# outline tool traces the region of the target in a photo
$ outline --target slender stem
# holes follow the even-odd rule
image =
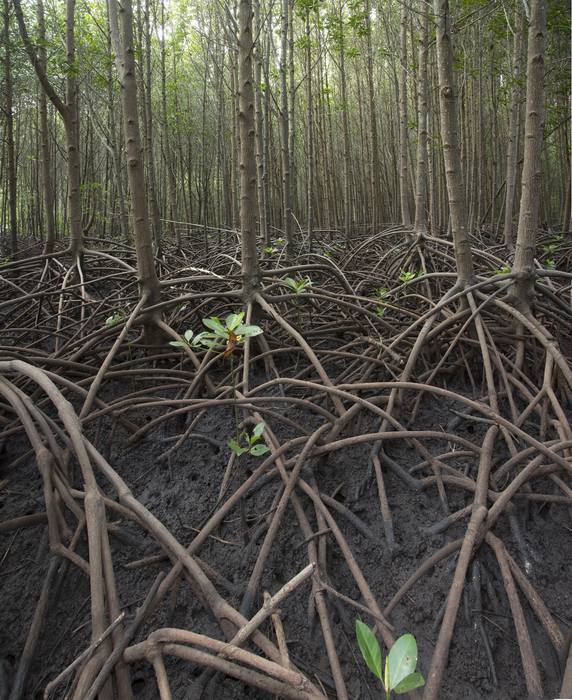
[[[237,446],[240,446],[239,419],[235,385],[234,364],[234,356],[231,352],[231,374],[236,428],[236,438]],[[248,529],[244,500],[241,496],[240,503],[241,520],[242,528],[242,534],[246,546],[249,542]],[[241,460],[242,456],[237,454],[238,463],[237,467],[239,479],[239,485],[242,486]]]
[[[232,390],[233,396],[235,417],[236,433],[236,437],[237,445],[239,445],[240,438],[239,429],[239,423],[237,402],[235,386],[234,363],[234,356],[232,352],[230,356],[231,360],[231,368]],[[239,465],[240,463],[240,457],[239,459]]]

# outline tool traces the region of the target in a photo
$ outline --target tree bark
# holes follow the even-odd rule
[[[177,248],[180,249],[181,243],[181,235],[176,195],[175,178],[171,151],[168,120],[167,115],[166,74],[165,22],[164,21],[164,2],[162,2],[161,9],[162,14],[161,19],[162,38],[161,41],[161,85],[162,107],[162,125],[164,145],[165,162],[167,171],[170,212]],[[203,215],[205,204],[203,201]],[[205,83],[206,81],[206,70],[205,72]]]
[[[512,78],[513,82],[511,93],[511,102],[509,126],[509,141],[507,163],[505,216],[504,231],[504,243],[510,251],[515,249],[512,240],[512,224],[518,165],[518,140],[520,105],[520,87],[518,81],[520,77],[521,69],[522,23],[521,11],[519,5],[521,0],[515,0],[515,15],[514,48]]]
[[[14,137],[13,93],[10,38],[10,8],[8,0],[4,0],[3,12],[4,16],[4,38],[5,54],[4,58],[5,90],[6,141],[8,157],[8,183],[9,199],[11,255],[16,255],[18,246],[17,235],[18,230],[17,211],[17,180]]]
[[[14,8],[26,52],[48,97],[61,116],[64,126],[66,138],[68,187],[68,203],[70,226],[70,243],[68,251],[73,257],[78,266],[82,265],[84,248],[83,244],[82,209],[80,186],[80,163],[77,133],[77,122],[75,102],[75,37],[74,33],[75,25],[75,0],[66,0],[66,21],[65,34],[66,56],[66,100],[65,104],[57,94],[48,77],[40,59],[36,53],[28,34],[19,0],[14,0]]]
[[[251,302],[260,289],[260,273],[257,254],[256,239],[256,176],[254,98],[252,64],[252,9],[251,0],[240,0],[238,16],[239,22],[239,36],[238,40],[239,52],[239,116],[241,147],[240,170],[240,226],[242,246],[242,297],[245,305]]]
[[[46,226],[46,238],[43,251],[44,254],[50,254],[54,251],[56,235],[53,201],[53,195],[48,121],[47,96],[44,88],[40,83],[39,90],[41,143],[42,166],[42,189]],[[42,69],[45,73],[47,59],[44,47],[45,37],[45,31],[44,8],[42,0],[38,0],[37,7],[39,47],[39,57]]]
[[[401,26],[400,37],[401,41],[399,86],[400,128],[399,150],[400,156],[400,188],[401,204],[402,222],[405,229],[411,229],[411,220],[410,216],[408,192],[409,188],[408,177],[408,157],[407,153],[408,147],[407,114],[407,72],[406,68],[407,64],[407,8],[402,5],[401,12]],[[410,239],[410,235],[406,233],[406,239]]]
[[[534,261],[536,246],[536,235],[541,183],[541,165],[544,119],[542,99],[545,61],[546,0],[532,0],[530,7],[530,20],[528,40],[527,85],[524,159],[522,182],[522,189],[519,222],[513,271],[520,275],[508,296],[510,302],[523,313],[529,313],[533,295],[534,281]]]
[[[287,78],[288,44],[289,10],[289,0],[282,0],[281,39],[280,84],[281,109],[280,114],[282,149],[282,173],[284,220],[284,229],[286,242],[285,257],[287,261],[292,261],[293,254],[292,214],[291,191],[291,183],[289,129],[288,89]]]
[[[441,132],[449,205],[451,227],[457,265],[458,283],[462,286],[470,286],[476,282],[471,249],[466,228],[466,204],[464,194],[457,129],[456,97],[453,70],[453,50],[451,34],[449,0],[435,0],[436,31],[441,115]]]
[[[417,156],[417,179],[416,202],[415,230],[418,234],[426,231],[426,201],[427,179],[427,75],[428,49],[428,16],[423,6],[424,15],[420,18],[421,25],[420,29],[419,48],[418,107],[418,133]]]
[[[110,32],[116,67],[120,81],[127,165],[138,268],[138,276],[141,298],[146,298],[145,307],[157,304],[160,299],[160,290],[154,263],[151,233],[148,214],[143,163],[143,150],[141,145],[138,110],[135,54],[133,38],[133,25],[131,0],[123,0],[120,7],[121,29],[121,39],[119,35],[116,0],[109,0],[108,8]],[[146,325],[146,335],[153,337],[152,324],[153,319],[149,319]]]

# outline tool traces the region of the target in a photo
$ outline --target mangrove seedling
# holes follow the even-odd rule
[[[392,691],[400,695],[423,685],[425,681],[421,675],[415,671],[418,656],[416,641],[412,634],[406,634],[397,639],[386,658],[384,672],[382,676],[381,657],[381,652],[376,638],[372,631],[362,621],[356,620],[356,633],[361,652],[370,670],[381,680],[386,693],[386,700],[389,700]]]
[[[301,317],[298,294],[302,291],[307,287],[311,286],[312,284],[311,280],[307,278],[297,282],[293,279],[288,276],[285,280],[281,281],[281,285],[289,289],[295,293],[296,297],[296,305],[298,320],[298,324],[301,329]]]
[[[236,439],[229,442],[231,448],[237,455],[239,481],[242,485],[241,456],[245,453],[257,456],[265,453],[269,448],[263,445],[254,444],[260,437],[264,429],[264,423],[258,424],[255,428],[251,436],[247,433],[240,433],[234,369],[234,350],[247,339],[262,334],[262,329],[256,325],[243,324],[244,312],[228,315],[223,324],[219,318],[215,317],[203,319],[203,324],[211,330],[203,332],[194,337],[191,329],[184,334],[184,341],[173,341],[169,344],[176,346],[192,346],[203,345],[213,352],[223,354],[223,360],[230,356],[231,360],[231,368],[232,390],[236,431]],[[243,498],[240,498],[240,504],[243,533],[246,545],[248,541],[246,517]],[[248,445],[246,448],[240,447],[240,440],[244,437]]]

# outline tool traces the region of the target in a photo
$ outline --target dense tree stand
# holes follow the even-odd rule
[[[350,252],[343,249],[345,230],[322,238],[314,231],[314,254],[299,252],[297,268],[284,267],[277,255],[262,262],[260,288],[246,305],[247,318],[255,304],[263,333],[235,350],[233,362],[201,347],[148,346],[141,328],[151,322],[174,341],[204,330],[203,318],[223,318],[241,308],[243,282],[237,249],[231,238],[203,259],[199,241],[164,250],[160,301],[151,307],[139,294],[134,250],[114,244],[88,258],[89,278],[82,287],[63,284],[68,272],[57,262],[31,258],[5,266],[0,351],[3,467],[1,473],[3,634],[2,693],[14,699],[52,693],[77,698],[127,698],[143,688],[144,697],[266,697],[265,693],[296,699],[365,696],[372,681],[357,654],[355,617],[374,627],[387,648],[405,631],[416,635],[425,685],[413,697],[557,697],[567,658],[572,500],[572,394],[569,247],[561,241],[554,264],[538,258],[531,309],[525,313],[504,301],[517,273],[506,272],[500,247],[471,238],[476,282],[460,289],[449,242],[429,235],[410,247],[391,229],[372,237],[363,233]],[[237,457],[227,444],[235,435],[235,398],[242,442],[263,421],[266,455]],[[313,282],[297,294],[282,283],[288,276]],[[548,250],[554,238],[546,233],[542,243]]]

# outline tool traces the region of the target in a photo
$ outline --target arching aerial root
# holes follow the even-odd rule
[[[108,343],[127,327],[91,329],[79,315],[82,344],[67,336],[53,353],[2,347],[0,394],[12,414],[2,427],[13,436],[24,430],[32,446],[42,481],[52,561],[45,583],[48,592],[64,558],[90,577],[93,644],[121,615],[109,538],[123,528],[111,522],[117,512],[153,536],[173,565],[144,606],[136,625],[144,625],[182,575],[202,605],[214,614],[227,641],[167,625],[146,633],[145,641],[129,641],[114,672],[129,698],[129,665],[146,658],[157,677],[161,698],[171,697],[168,656],[175,655],[286,698],[325,697],[308,673],[292,668],[292,660],[246,619],[259,606],[268,618],[274,610],[261,603],[264,574],[279,537],[284,537],[286,511],[291,503],[301,540],[311,569],[299,562],[297,571],[315,572],[308,611],[310,626],[317,611],[337,698],[349,697],[347,672],[333,618],[356,617],[331,591],[339,587],[330,552],[341,555],[366,608],[386,647],[404,630],[396,610],[414,586],[443,561],[460,551],[432,660],[423,669],[427,682],[424,698],[438,698],[455,625],[469,582],[473,602],[481,599],[481,589],[492,600],[488,582],[495,560],[514,620],[528,694],[544,693],[517,585],[561,658],[565,652],[565,635],[526,574],[535,567],[534,556],[510,507],[548,503],[572,507],[572,437],[565,400],[571,387],[569,366],[549,330],[534,319],[517,314],[494,294],[462,289],[446,298],[407,294],[403,313],[389,300],[385,314],[377,317],[378,300],[315,286],[300,296],[303,328],[299,330],[294,295],[260,292],[265,347],[252,346],[237,364],[237,406],[244,411],[241,431],[265,421],[263,438],[270,451],[262,462],[255,462],[241,487],[234,482],[232,457],[216,505],[187,547],[141,503],[104,454],[118,429],[128,450],[142,441],[160,446],[162,463],[174,461],[184,447],[202,442],[226,449],[225,436],[215,439],[201,428],[200,417],[234,403],[220,358],[195,353],[185,358],[171,348],[155,349],[151,358],[138,353],[130,363],[124,342]],[[391,509],[395,482],[413,495],[436,492],[443,512],[428,525],[428,538],[456,527],[455,539],[437,548],[407,580],[383,611],[360,542],[386,543],[377,574],[381,578],[409,544],[401,539],[402,514]],[[262,544],[251,535],[250,553],[258,552],[242,586],[227,580],[197,556],[240,502],[255,500],[258,488],[270,494],[271,509],[257,525]],[[92,697],[97,677],[116,660],[129,632],[119,622],[77,674],[74,698]],[[172,300],[165,324],[179,338],[187,326],[179,319],[179,304],[192,305],[189,321],[198,329],[198,318],[235,309],[224,299],[180,291]],[[323,462],[358,455],[363,475],[349,485],[345,506],[325,493]],[[42,594],[11,696],[22,697],[48,594]],[[470,614],[489,659],[492,680],[502,683],[501,669],[495,667],[495,645],[480,602]],[[347,504],[367,498],[374,479],[379,522],[364,522]],[[428,405],[450,408],[448,426],[418,424]],[[134,376],[137,389],[114,397],[108,387]],[[499,519],[506,514],[517,551],[511,557]],[[84,489],[73,488],[69,480],[73,462],[80,463]],[[229,605],[218,590],[241,591],[237,605]],[[75,553],[85,530],[89,540],[88,559]],[[464,494],[464,506],[451,513],[451,492]],[[119,504],[101,494],[103,482],[119,495]],[[219,675],[205,674],[200,688],[213,687]],[[259,652],[239,650],[249,634]],[[276,373],[262,382],[257,362]],[[308,595],[308,583],[297,590],[287,589],[287,596]],[[107,387],[104,401],[92,389],[99,382]],[[98,426],[90,442],[80,432]],[[474,428],[461,437],[457,429],[460,424]],[[405,444],[409,458],[404,464],[400,456]],[[19,469],[16,463],[6,471],[9,478]],[[75,371],[75,382],[59,374]],[[109,308],[102,306],[98,317],[109,316]],[[23,524],[4,522],[5,531]],[[80,408],[74,411],[62,392]],[[26,384],[33,379],[41,393]]]

